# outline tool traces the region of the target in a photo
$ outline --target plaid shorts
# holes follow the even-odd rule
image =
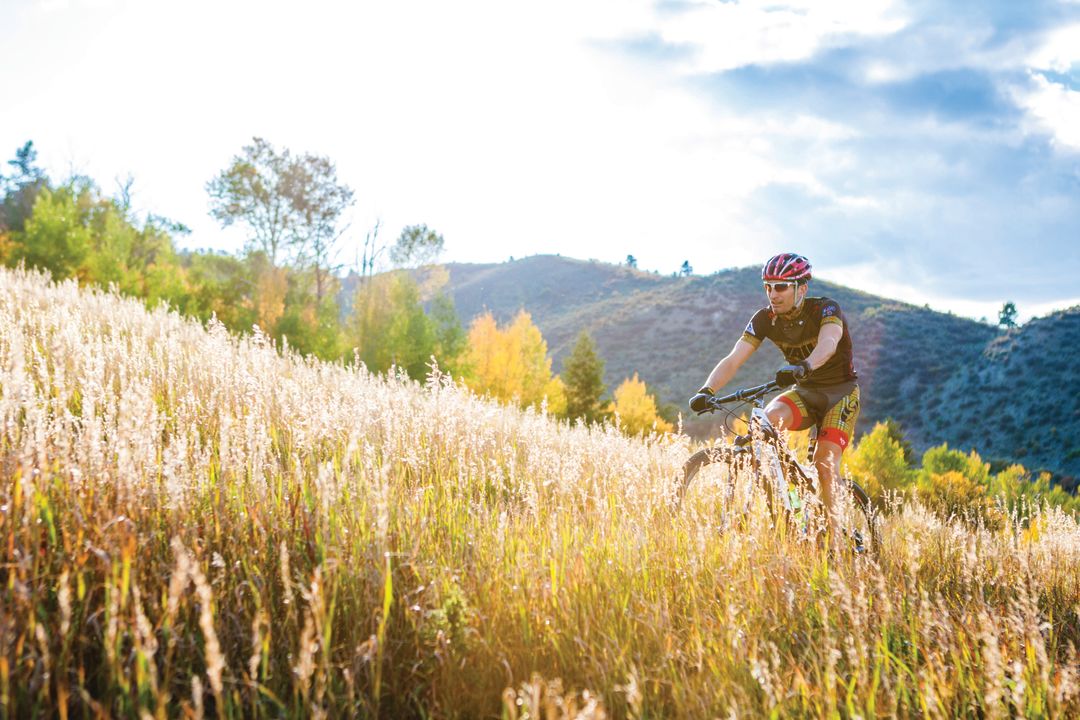
[[[791,430],[803,430],[818,425],[818,439],[828,441],[840,446],[842,450],[846,449],[853,436],[860,409],[860,391],[856,381],[814,388],[797,386],[793,387],[775,398],[789,407],[794,418]]]

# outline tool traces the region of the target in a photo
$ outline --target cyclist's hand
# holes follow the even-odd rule
[[[798,380],[804,379],[810,372],[809,364],[804,360],[796,364],[786,365],[782,366],[776,373],[775,379],[777,384],[783,387],[788,387],[794,384]]]
[[[710,406],[709,401],[714,395],[713,391],[707,387],[703,387],[690,399],[689,404],[690,408],[695,412],[700,413],[708,410]]]

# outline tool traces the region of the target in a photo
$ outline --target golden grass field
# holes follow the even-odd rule
[[[677,511],[673,483],[690,448],[685,437],[631,439],[610,428],[578,427],[484,401],[442,377],[419,383],[280,353],[261,336],[239,338],[131,300],[14,270],[0,273],[0,463],[0,715],[8,717],[748,717],[1080,717],[1080,528],[1075,517],[1040,507],[993,530],[962,519],[943,519],[910,502],[899,504],[883,521],[883,550],[877,558],[830,554],[777,533],[764,515],[736,528],[718,525],[717,494],[704,485]]]

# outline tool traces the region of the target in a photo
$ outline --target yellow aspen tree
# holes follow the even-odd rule
[[[655,398],[647,392],[646,384],[634,373],[633,377],[626,379],[613,393],[614,400],[609,407],[609,412],[618,415],[621,428],[630,435],[638,435],[654,431],[660,433],[674,431],[672,424],[662,419],[658,414]]]
[[[7,263],[8,259],[14,255],[16,248],[15,244],[11,237],[10,233],[0,231],[0,263]]]
[[[522,404],[526,406],[539,404],[544,397],[547,386],[551,379],[551,361],[547,355],[547,346],[539,329],[532,323],[530,314],[520,310],[506,333],[510,345],[509,352],[518,359],[518,364],[515,370],[515,381],[519,382]]]
[[[285,308],[285,298],[288,288],[287,272],[284,268],[270,266],[263,269],[259,274],[256,285],[255,309],[256,313],[256,322],[266,333],[272,333]]]
[[[544,390],[544,396],[547,401],[547,409],[550,414],[561,417],[565,417],[567,409],[567,397],[565,385],[560,376],[556,375],[546,383]]]
[[[466,354],[469,370],[465,377],[466,384],[476,392],[487,395],[494,395],[494,368],[498,363],[498,327],[491,312],[486,312],[473,320],[468,332]]]
[[[551,361],[547,354],[547,346],[540,331],[532,322],[529,314],[522,310],[507,327],[500,329],[490,312],[474,319],[468,334],[467,365],[470,369],[464,381],[475,391],[505,402],[515,401],[523,407],[539,406],[546,398],[549,412],[556,414],[564,414],[566,405],[565,389],[560,379],[551,373]]]

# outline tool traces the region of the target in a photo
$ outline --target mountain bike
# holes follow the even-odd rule
[[[725,406],[732,404],[748,404],[752,406],[747,433],[735,436],[731,444],[718,445],[697,451],[685,462],[677,493],[677,503],[681,505],[692,482],[701,477],[706,470],[717,471],[715,481],[721,488],[720,497],[725,513],[733,517],[747,516],[754,502],[762,496],[774,522],[781,522],[790,530],[806,538],[818,538],[826,528],[824,510],[817,487],[817,471],[812,465],[801,463],[770,422],[765,412],[765,397],[782,387],[773,381],[759,386],[743,389],[727,395],[710,398],[708,407],[697,414],[725,411],[733,418],[735,414]],[[876,554],[880,548],[880,517],[865,491],[853,479],[837,478],[833,490],[837,532],[843,535],[843,545],[858,554]],[[817,427],[810,440],[808,458],[813,458]]]

